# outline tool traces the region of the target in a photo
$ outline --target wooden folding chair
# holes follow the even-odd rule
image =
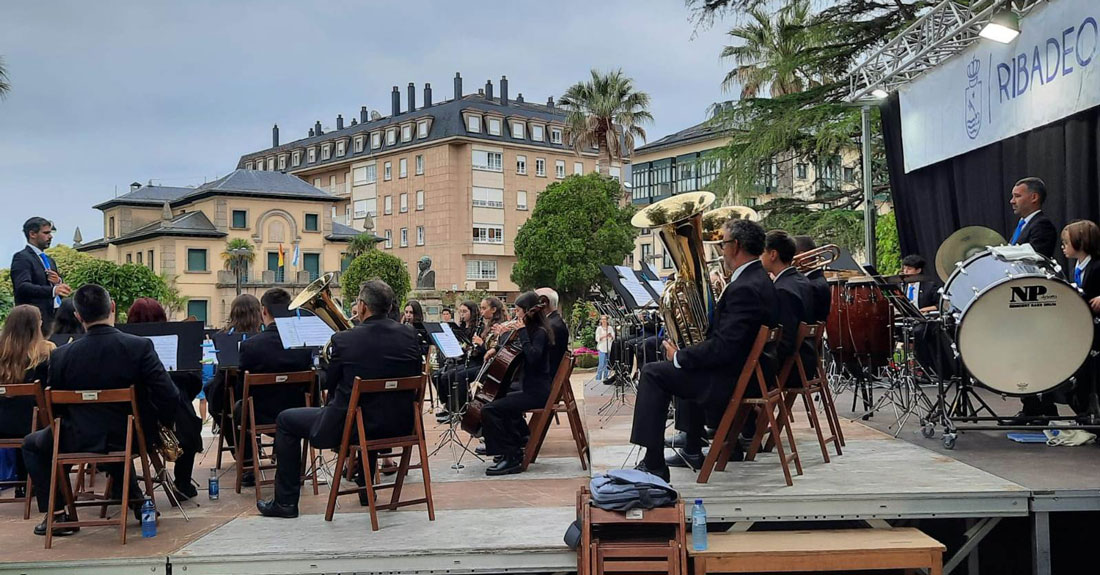
[[[363,380],[355,377],[337,460],[325,516],[326,521],[332,521],[338,495],[366,492],[371,520],[372,530],[377,531],[379,527],[377,513],[378,509],[391,510],[401,507],[426,503],[429,520],[434,521],[434,506],[431,490],[430,470],[422,417],[425,387],[431,382],[428,374],[400,378]],[[412,434],[397,437],[370,439],[366,438],[365,416],[360,405],[360,397],[365,394],[412,392],[414,398],[410,407],[414,415]],[[379,484],[377,475],[368,455],[372,451],[401,448],[400,461],[393,483]],[[410,469],[418,469],[422,471],[425,496],[418,499],[401,501],[400,496],[405,479]],[[353,465],[356,455],[365,481],[365,486],[339,490],[345,464]],[[383,489],[393,489],[389,503],[378,504],[376,492]],[[409,464],[414,446],[419,452],[419,463],[414,465]],[[351,438],[353,428],[357,436],[355,444]],[[347,473],[349,480],[352,473]]]
[[[761,394],[760,398],[746,399],[745,403],[756,407],[758,415],[756,429],[749,449],[745,454],[744,461],[753,461],[756,455],[763,445],[764,433],[770,430],[776,453],[779,457],[787,486],[794,485],[788,463],[793,461],[798,475],[802,476],[803,472],[792,429],[790,425],[791,415],[782,390],[778,385],[771,387],[766,384],[766,379],[759,365],[757,371]],[[789,456],[783,446],[779,421],[783,421],[789,450]],[[773,341],[778,341],[782,328],[777,328],[772,333]],[[776,409],[780,411],[776,416]]]
[[[522,469],[526,470],[531,463],[535,461],[548,433],[551,419],[556,417],[559,412],[565,411],[583,471],[588,469],[589,447],[583,424],[570,382],[570,378],[576,363],[576,358],[567,350],[560,363],[553,380],[547,402],[543,408],[531,410],[530,428],[530,437],[525,449]]]
[[[240,375],[239,369],[235,368],[225,368],[224,376],[223,399],[218,418],[218,436],[216,441],[217,451],[215,469],[221,470],[223,452],[231,452],[236,457],[236,446],[229,446],[226,438],[237,432],[237,424],[234,419],[233,413],[236,402],[235,397],[235,384]]]
[[[19,397],[28,397],[33,398],[35,404],[32,408],[32,419],[30,428],[28,432],[32,433],[38,429],[40,424],[44,426],[49,424],[44,396],[40,383],[36,381],[35,383],[0,384],[0,399],[8,400]],[[24,503],[24,520],[29,519],[30,515],[33,483],[28,473],[26,480],[6,480],[0,481],[0,489],[24,487],[25,493],[23,497],[16,497],[0,498],[0,503]],[[0,438],[0,449],[22,449],[23,437],[6,439]]]
[[[824,330],[824,325],[819,323],[811,324],[801,323],[794,348],[801,351],[804,341],[810,341],[815,352],[815,360],[811,366],[813,377],[808,377],[806,367],[799,353],[794,353],[785,361],[777,382],[778,388],[783,397],[789,414],[798,397],[802,397],[803,401],[807,408],[807,414],[811,427],[815,430],[824,461],[830,463],[827,443],[832,442],[838,456],[842,454],[839,438],[839,422],[836,415],[835,408],[831,403],[831,397],[826,397],[827,382],[819,369],[819,351]],[[831,435],[825,438],[814,404],[813,394],[819,394]],[[802,387],[789,388],[785,385],[792,370],[796,368]],[[789,425],[788,419],[784,419],[779,422],[781,429]],[[769,437],[766,450],[774,444],[774,437]]]
[[[257,424],[254,403],[254,393],[259,389],[270,389],[281,386],[303,388],[304,405],[310,408],[317,385],[316,372],[309,371],[269,374],[252,374],[246,371],[244,376],[240,430],[236,447],[237,473],[235,489],[237,493],[241,493],[243,473],[245,469],[244,441],[249,441],[252,448],[252,460],[251,467],[255,480],[255,495],[258,503],[262,498],[262,485],[274,485],[274,476],[270,479],[263,479],[262,471],[275,470],[276,466],[269,455],[267,464],[262,462],[263,454],[261,447],[274,449],[274,438],[276,431],[276,423]],[[319,494],[314,451],[306,439],[307,449],[303,450],[302,470],[308,461],[314,494]],[[273,438],[269,442],[264,442],[263,435]]]
[[[697,483],[707,483],[713,470],[724,471],[730,455],[736,447],[739,433],[750,412],[762,408],[775,437],[779,437],[774,411],[774,406],[778,403],[784,417],[788,417],[784,404],[778,400],[780,396],[772,397],[760,361],[764,346],[778,342],[781,328],[770,329],[766,326],[762,326],[747,357],[746,361],[720,422],[713,441],[697,478]],[[801,464],[798,459],[792,435],[788,426],[788,443],[792,449],[792,455],[789,459],[784,451],[782,442],[776,443],[776,448],[787,485],[793,485],[788,463],[794,460],[798,474],[802,474]],[[761,391],[761,398],[746,398],[745,396],[750,380],[755,378]]]
[[[48,412],[52,418],[53,459],[46,524],[46,537],[45,548],[52,548],[53,528],[58,527],[84,527],[118,525],[122,545],[126,543],[126,520],[129,514],[131,462],[134,457],[140,458],[145,485],[146,495],[151,496],[153,492],[152,477],[146,442],[142,430],[134,387],[129,388],[91,391],[62,391],[46,390],[46,403]],[[79,452],[60,452],[60,446],[62,417],[55,406],[66,405],[73,409],[92,405],[129,404],[131,413],[127,415],[125,449],[103,453]],[[66,469],[70,466],[90,465],[94,466],[112,463],[120,464],[123,470],[121,499],[100,501],[76,501]],[[117,518],[104,518],[81,521],[77,515],[77,506],[120,505],[121,509]],[[55,521],[56,499],[59,486],[63,487],[62,492],[68,514],[74,520],[61,522]],[[138,453],[132,451],[136,439]],[[107,494],[111,493],[109,480]]]

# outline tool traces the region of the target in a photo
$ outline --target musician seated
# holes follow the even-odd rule
[[[824,268],[820,267],[810,270],[804,274],[811,284],[813,292],[814,323],[826,323],[831,309],[831,290],[827,280],[824,275]],[[817,248],[813,239],[809,236],[802,235],[794,237],[796,244],[796,256]]]
[[[814,287],[810,281],[791,265],[796,251],[795,241],[784,230],[774,230],[766,235],[765,250],[760,259],[767,272],[775,278],[774,283],[779,304],[779,324],[782,329],[781,337],[777,346],[777,368],[781,368],[794,353],[798,332],[802,323],[810,324],[815,322]],[[815,354],[812,342],[805,341],[798,351],[807,370],[816,365]],[[786,387],[801,387],[801,378],[796,368],[792,368],[785,383]],[[813,377],[811,372],[806,376]]]
[[[490,351],[490,336],[494,331],[494,327],[504,323],[506,316],[504,305],[498,298],[490,296],[480,301],[479,308],[482,325],[481,331],[472,335],[473,347],[468,350],[465,362],[445,371],[440,377],[440,397],[445,406],[436,414],[437,421],[448,421],[451,416],[448,408],[452,388],[457,389],[458,397],[454,399],[454,404],[460,407],[467,403],[469,386],[476,378]]]
[[[263,327],[262,308],[260,301],[254,296],[250,294],[240,294],[232,301],[227,326],[220,332],[226,334],[241,334],[245,336],[244,340],[259,333]],[[225,385],[226,374],[224,370],[219,370],[206,386],[206,394],[209,400],[211,413],[214,417],[215,425],[219,425],[223,417],[227,413],[226,408],[227,397]],[[231,448],[235,445],[236,435],[228,432],[226,438]]]
[[[455,359],[446,359],[440,350],[437,360],[439,368],[433,372],[432,378],[441,406],[440,410],[436,412],[437,421],[445,421],[450,417],[449,406],[451,387],[450,383],[453,372],[460,368],[469,367],[466,357]],[[456,335],[460,341],[471,340],[477,331],[477,319],[480,313],[478,304],[471,300],[466,300],[457,306],[457,326]],[[472,344],[463,344],[463,351],[468,353],[472,348]],[[460,392],[460,403],[464,403],[465,395]],[[449,322],[450,318],[443,321]]]
[[[721,247],[725,269],[733,270],[729,284],[719,298],[703,342],[681,349],[669,340],[664,342],[665,354],[672,360],[646,364],[638,388],[630,442],[646,448],[643,461],[637,468],[669,480],[669,468],[663,452],[663,434],[667,412],[673,397],[678,397],[688,413],[677,416],[677,428],[687,433],[685,448],[669,459],[685,458],[696,470],[702,463],[703,427],[708,414],[723,412],[761,326],[776,327],[778,320],[776,289],[759,260],[765,244],[765,232],[759,224],[748,220],[730,220],[723,226]],[[774,364],[764,357],[765,368],[774,371]],[[749,386],[748,391],[759,394],[758,386]]]
[[[558,316],[556,321],[549,317],[549,297],[527,291],[516,299],[517,314],[522,324],[513,335],[522,351],[523,367],[512,382],[510,391],[484,406],[481,413],[486,455],[499,456],[494,465],[486,470],[486,475],[493,476],[521,473],[525,444],[530,435],[525,416],[527,410],[545,407],[550,391],[552,381],[568,343],[568,332]]]
[[[75,307],[71,297],[62,300],[61,304],[57,309],[55,316],[51,325],[43,325],[43,332],[48,338],[58,334],[84,334],[84,329],[82,325],[75,315]]]
[[[275,448],[277,463],[274,499],[257,502],[258,509],[263,516],[297,518],[301,484],[301,454],[302,440],[307,438],[314,447],[324,449],[339,448],[355,377],[370,379],[410,377],[420,374],[423,366],[417,333],[412,327],[394,321],[386,315],[394,299],[394,292],[385,282],[376,279],[363,283],[352,311],[360,322],[355,328],[334,334],[331,339],[329,364],[327,369],[330,400],[324,407],[302,407],[285,410],[278,415]],[[359,403],[363,410],[365,431],[369,440],[404,435],[412,432],[415,419],[412,408],[415,399],[410,391],[367,395]],[[360,475],[354,479],[361,487],[366,479]],[[373,470],[376,453],[368,453]],[[359,500],[365,505],[365,496]]]
[[[115,327],[115,304],[103,287],[89,283],[76,290],[73,297],[77,315],[86,330],[86,336],[57,349],[50,358],[48,385],[55,390],[99,390],[135,388],[143,433],[146,438],[156,437],[159,426],[171,427],[179,404],[179,392],[166,372],[149,339],[120,332]],[[128,407],[116,405],[79,406],[63,414],[60,442],[60,451],[104,453],[126,448]],[[40,512],[47,512],[52,464],[53,433],[50,427],[26,436],[23,446],[27,468],[32,478]],[[106,473],[113,478],[111,497],[121,498],[123,469],[119,464],[104,465]],[[136,517],[140,520],[141,493],[135,473],[131,471],[131,492],[137,497],[128,502]],[[54,535],[67,535],[75,530],[67,528],[55,528]],[[34,529],[36,535],[45,535],[45,520]]]
[[[234,408],[234,416],[238,426],[242,424],[243,373],[259,374],[282,373],[309,371],[313,366],[312,350],[304,349],[285,349],[274,318],[289,316],[288,307],[292,300],[291,295],[283,288],[273,288],[266,291],[261,298],[261,316],[265,327],[262,332],[242,342],[239,349],[239,369],[242,375],[235,383],[235,394],[238,399]],[[256,423],[261,425],[274,423],[282,410],[304,406],[303,389],[281,386],[273,389],[262,389],[252,392]],[[255,480],[252,471],[245,471],[242,477],[242,486],[253,486]],[[246,441],[244,447],[244,465],[250,464],[252,455],[251,441]]]
[[[1096,323],[1100,317],[1100,228],[1093,221],[1079,220],[1067,225],[1061,233],[1063,253],[1067,259],[1076,260],[1073,268],[1067,270],[1067,279],[1077,286],[1089,306],[1094,319],[1094,331],[1092,351],[1078,372],[1076,378],[1076,385],[1066,402],[1073,408],[1078,417],[1078,421],[1084,423],[1094,423],[1100,415],[1100,406],[1097,397],[1097,386],[1100,381],[1100,323]]]
[[[651,311],[636,310],[635,315],[641,326],[641,330],[638,335],[625,339],[623,345],[628,357],[635,360],[636,369],[635,373],[639,372],[646,363],[658,360],[657,354],[658,342],[658,324],[657,315]]]
[[[949,339],[939,326],[922,323],[913,328],[913,341],[918,363],[927,370],[932,370],[940,379],[950,379],[955,371],[954,361]],[[901,273],[910,280],[903,286],[908,300],[924,314],[937,311],[940,304],[940,291],[942,284],[932,275],[925,272],[928,267],[926,260],[920,255],[912,254],[903,258]]]
[[[201,435],[202,422],[194,410],[194,401],[201,390],[202,384],[200,373],[191,371],[173,371],[168,373],[179,393],[179,401],[176,408],[174,418],[175,423],[174,430],[181,452],[174,465],[174,480],[175,496],[181,501],[190,499],[197,496],[198,492],[192,481],[194,463],[196,456],[203,448]],[[127,313],[127,324],[166,322],[168,317],[159,302],[151,298],[139,298],[132,304]],[[159,433],[146,438],[151,449],[161,446]]]
[[[49,357],[56,345],[43,337],[41,313],[37,307],[29,304],[21,304],[13,308],[6,319],[0,337],[0,385],[38,382],[44,388],[47,384]],[[34,397],[18,397],[10,398],[0,397],[0,439],[16,439],[25,437],[31,429],[33,412],[36,404]],[[15,454],[16,477],[17,481],[26,481],[27,474],[22,451],[18,449]],[[25,493],[24,487],[16,487],[16,497],[22,497]]]

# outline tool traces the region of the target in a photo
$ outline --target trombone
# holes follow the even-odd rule
[[[791,264],[801,273],[806,274],[810,273],[814,271],[824,270],[840,257],[840,248],[833,244],[828,244],[796,255]]]

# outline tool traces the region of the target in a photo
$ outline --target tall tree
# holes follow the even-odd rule
[[[805,60],[800,56],[808,49],[816,47],[818,43],[813,29],[808,27],[811,16],[809,0],[794,0],[773,15],[765,7],[755,7],[748,12],[747,22],[730,30],[727,34],[735,40],[735,44],[726,46],[721,54],[723,58],[734,60],[735,66],[726,76],[723,87],[728,90],[740,85],[742,99],[756,97],[765,87],[769,88],[770,96],[775,97],[802,91],[806,88],[821,84],[820,79],[816,73],[805,66]]]
[[[4,99],[10,91],[11,87],[3,57],[0,55],[0,99]]]
[[[602,279],[600,265],[619,265],[632,250],[636,231],[629,223],[634,208],[621,206],[623,192],[620,185],[612,179],[595,174],[572,176],[550,185],[539,195],[530,219],[520,228],[515,240],[516,261],[510,277],[524,290],[545,286],[558,290],[563,302],[562,309],[569,309],[573,302],[587,294],[590,287]]]
[[[220,255],[224,263],[224,269],[234,272],[236,279],[236,294],[240,295],[242,291],[242,283],[244,274],[253,263],[255,259],[255,249],[252,243],[243,238],[234,238],[227,241],[225,249]]]
[[[558,103],[567,110],[565,138],[578,154],[593,148],[598,148],[600,163],[599,170],[602,175],[609,175],[611,160],[621,160],[633,152],[635,140],[639,138],[644,142],[647,135],[640,124],[653,121],[653,117],[648,110],[650,98],[647,93],[634,90],[633,80],[623,75],[621,69],[604,74],[593,68],[590,80],[576,83],[567,90]]]
[[[357,235],[349,241],[346,253],[346,257],[353,260],[360,255],[376,248],[377,238],[372,233],[364,232]]]

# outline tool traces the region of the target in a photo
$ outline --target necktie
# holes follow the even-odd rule
[[[1074,278],[1074,282],[1078,287],[1082,287],[1082,277],[1083,269],[1079,267],[1075,267]]]
[[[908,287],[908,291],[907,298],[915,305],[917,305],[916,298],[916,290],[917,288],[916,284],[910,284]]]
[[[50,270],[51,268],[48,257],[44,252],[39,254],[41,260],[46,270]],[[58,296],[54,296],[54,307],[59,307],[61,303],[61,298]]]
[[[1010,245],[1016,245],[1017,241],[1019,238],[1024,227],[1025,227],[1026,223],[1024,219],[1020,219],[1013,235],[1010,242]]]

